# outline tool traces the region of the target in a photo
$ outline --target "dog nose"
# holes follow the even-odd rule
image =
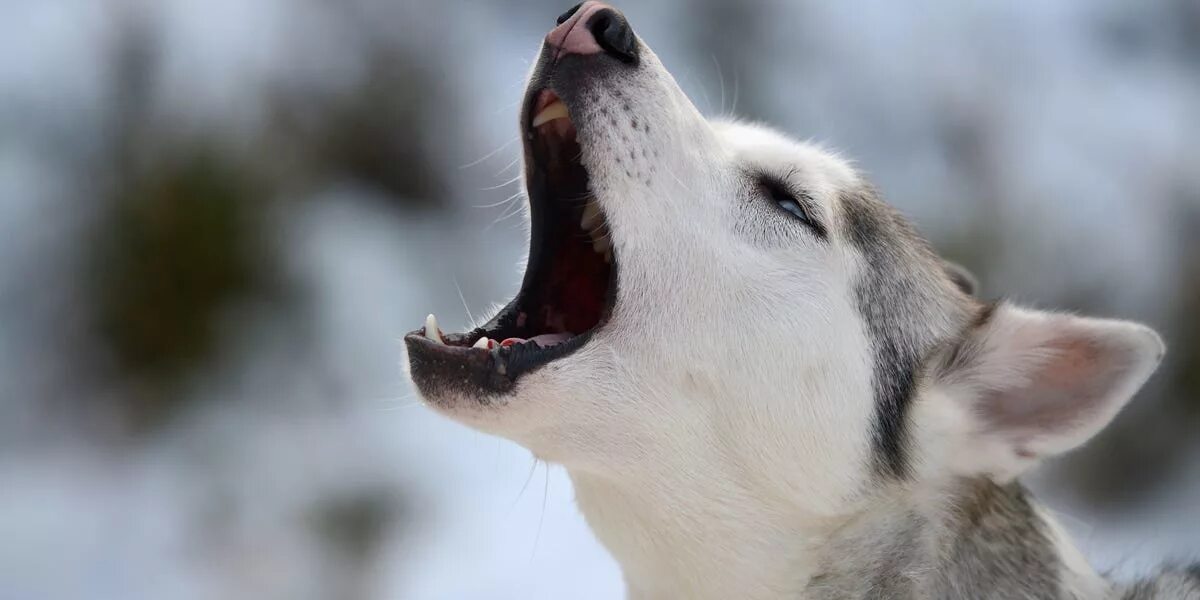
[[[558,17],[557,26],[546,36],[546,43],[557,49],[555,60],[566,54],[577,54],[584,55],[606,53],[626,63],[635,63],[637,59],[636,41],[631,27],[622,13],[603,3],[594,1],[587,1],[573,7]]]

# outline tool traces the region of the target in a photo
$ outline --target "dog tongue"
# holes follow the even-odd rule
[[[572,337],[571,333],[556,333],[552,334],[541,334],[528,339],[516,338],[515,337],[507,338],[500,343],[501,346],[510,346],[515,344],[524,343],[528,341],[534,342],[543,347],[545,347],[561,343]]]

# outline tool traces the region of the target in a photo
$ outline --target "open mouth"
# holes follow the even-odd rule
[[[526,173],[532,225],[529,258],[522,286],[515,298],[485,325],[467,333],[441,332],[433,315],[428,316],[424,327],[406,336],[414,378],[419,385],[430,376],[457,377],[494,391],[507,390],[520,375],[567,355],[585,344],[610,316],[615,295],[617,263],[606,218],[590,189],[588,170],[583,166],[577,132],[565,103],[549,89],[530,94],[525,133]]]

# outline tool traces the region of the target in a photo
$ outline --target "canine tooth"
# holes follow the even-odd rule
[[[561,118],[568,118],[569,116],[566,106],[560,99],[542,109],[534,118],[532,122],[533,127],[537,127],[548,122]]]
[[[602,222],[602,217],[599,209],[596,205],[594,201],[587,203],[583,210],[580,224],[583,229],[590,230],[594,230],[594,226]]]
[[[592,242],[593,250],[597,253],[603,253],[611,249],[613,245],[612,242],[611,237],[605,233],[599,232],[593,233]]]
[[[440,344],[445,344],[439,332],[435,315],[431,313],[427,317],[425,323],[425,335],[427,338]]]
[[[489,339],[485,336],[479,339],[473,346],[473,348],[480,349],[489,349]]]

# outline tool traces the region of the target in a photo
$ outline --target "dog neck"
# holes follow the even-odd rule
[[[592,474],[572,472],[578,503],[592,528],[622,566],[630,600],[734,598],[771,599],[983,597],[997,589],[1010,590],[1009,598],[1102,598],[1111,592],[1110,584],[1094,572],[1049,516],[1033,503],[1019,483],[1001,486],[986,480],[955,480],[934,494],[918,494],[897,486],[849,514],[834,518],[799,514],[723,480],[718,491],[704,499],[666,481],[616,481]]]

